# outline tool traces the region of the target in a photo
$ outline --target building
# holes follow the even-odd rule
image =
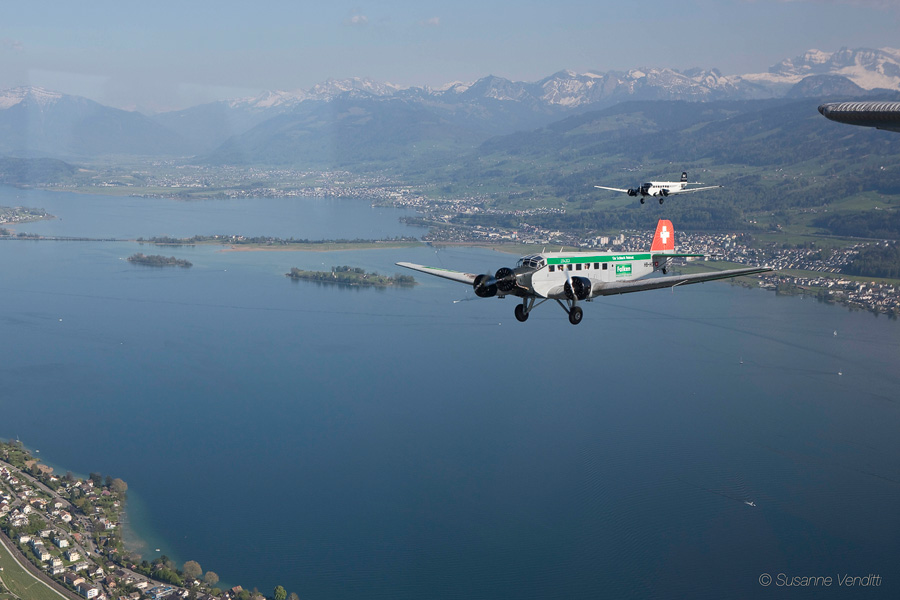
[[[88,581],[83,581],[76,586],[76,589],[79,594],[88,600],[98,597],[100,593],[100,589]]]

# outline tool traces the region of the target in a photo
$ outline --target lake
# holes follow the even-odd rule
[[[896,597],[900,576],[900,442],[897,435],[900,344],[899,323],[797,297],[785,298],[720,282],[601,299],[586,305],[584,321],[574,328],[555,304],[542,306],[524,325],[513,318],[514,300],[477,299],[466,286],[418,274],[416,288],[378,290],[326,286],[284,278],[290,268],[323,269],[345,264],[391,274],[398,259],[479,273],[515,263],[516,257],[483,249],[394,249],[335,252],[224,252],[209,246],[165,249],[195,264],[191,269],[155,269],[127,263],[123,258],[149,247],[131,243],[0,241],[0,378],[0,437],[19,437],[58,469],[109,474],[128,481],[130,526],[149,559],[156,547],[179,563],[194,559],[228,583],[270,592],[278,584],[304,598],[712,598],[757,596],[761,574],[795,576],[882,575],[882,587],[863,591],[867,597]],[[70,197],[64,235],[194,235],[222,205],[145,200],[133,218],[126,207],[106,224],[106,199],[86,197],[89,231],[76,230],[79,197]],[[364,237],[373,209],[362,201],[307,205],[324,213],[323,237]],[[313,238],[301,207],[288,220],[264,217],[247,201],[217,227],[252,221],[260,234]],[[399,212],[381,208],[382,230],[404,236]],[[778,594],[850,597],[835,584],[826,590],[779,590]],[[156,206],[166,217],[167,231],[146,225]],[[55,196],[36,205],[58,214]],[[19,227],[29,232],[51,221]]]

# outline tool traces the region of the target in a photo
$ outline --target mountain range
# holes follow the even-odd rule
[[[812,50],[772,66],[766,73],[725,76],[715,69],[674,70],[665,67],[579,74],[564,70],[529,84],[490,75],[471,83],[454,82],[440,87],[402,87],[366,79],[331,80],[302,91],[269,91],[251,98],[217,102],[150,116],[104,106],[91,100],[32,87],[0,91],[0,155],[20,157],[48,157],[72,160],[94,160],[112,156],[192,157],[206,163],[291,165],[315,167],[348,167],[373,165],[403,157],[439,157],[475,147],[494,136],[539,128],[568,117],[630,100],[736,101],[828,96],[837,99],[894,94],[900,90],[900,49],[842,49],[833,53]]]

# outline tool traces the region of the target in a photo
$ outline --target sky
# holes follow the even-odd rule
[[[520,81],[535,81],[566,68],[577,72],[621,70],[644,67],[717,68],[725,74],[765,72],[773,64],[812,49],[900,47],[900,0],[633,0],[478,1],[390,0],[311,0],[242,2],[197,0],[138,2],[129,0],[80,2],[0,0],[0,90],[26,85],[87,97],[110,106],[148,113],[179,109],[216,100],[253,96],[265,90],[300,90],[332,78],[364,77],[405,86],[436,86],[494,75]]]

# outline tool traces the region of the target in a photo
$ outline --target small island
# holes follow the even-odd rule
[[[173,256],[167,257],[160,255],[145,255],[142,253],[137,253],[127,258],[129,262],[155,267],[176,266],[184,268],[192,267],[192,263],[183,259],[178,259]]]
[[[347,266],[336,266],[330,271],[305,271],[294,267],[286,276],[294,280],[304,280],[354,286],[380,287],[397,286],[411,286],[416,284],[414,277],[406,275],[396,274],[392,276],[385,276],[374,273],[367,273],[364,269]]]

